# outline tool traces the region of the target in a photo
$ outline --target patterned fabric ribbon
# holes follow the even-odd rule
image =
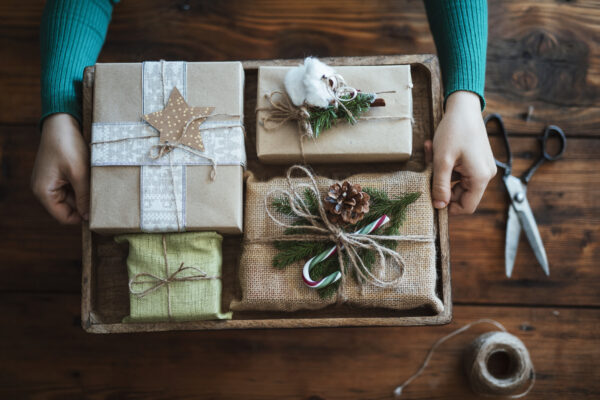
[[[205,165],[212,165],[211,176],[214,177],[215,165],[246,165],[243,124],[239,115],[213,114],[209,118],[225,117],[227,119],[205,120],[199,128],[203,135],[204,152],[200,152],[186,146],[175,143],[163,144],[159,143],[159,132],[143,120],[127,122],[97,122],[92,124],[91,159],[91,166],[140,166],[140,229],[145,232],[185,231],[186,199],[186,166]],[[187,64],[183,62],[163,62],[144,62],[142,66],[142,108],[140,116],[158,111],[165,107],[171,90],[176,87],[181,93],[183,97],[187,98]]]

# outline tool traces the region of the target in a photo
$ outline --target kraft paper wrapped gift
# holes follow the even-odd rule
[[[97,64],[95,69],[91,153],[91,190],[90,229],[100,233],[161,232],[215,230],[221,233],[242,233],[243,169],[246,162],[243,127],[243,97],[244,75],[241,62],[145,62],[141,63],[117,63]],[[145,115],[162,110],[176,87],[190,107],[214,107],[213,111],[199,127],[205,152],[192,151],[177,147],[157,158],[153,151],[159,143],[158,131],[141,118]],[[211,180],[212,163],[204,155],[216,161],[216,176]]]
[[[289,121],[277,129],[267,130],[260,121],[269,113],[261,110],[257,114],[256,137],[257,154],[260,161],[275,164],[299,162],[316,163],[405,161],[410,157],[412,149],[412,86],[410,65],[391,65],[387,66],[336,66],[334,70],[343,76],[347,84],[363,92],[374,92],[395,91],[395,93],[382,93],[377,95],[385,100],[386,105],[382,107],[372,107],[365,115],[371,119],[359,120],[354,126],[343,121],[325,131],[316,140],[304,139],[304,160],[301,152],[300,139],[296,121]],[[260,67],[258,75],[257,109],[269,108],[270,104],[265,95],[277,91],[284,91],[284,77],[291,67]]]
[[[131,234],[115,236],[117,243],[129,242],[129,254],[127,260],[130,296],[130,316],[125,318],[124,322],[192,321],[197,320],[231,319],[232,312],[221,312],[221,297],[222,237],[214,232],[190,232],[169,234]]]

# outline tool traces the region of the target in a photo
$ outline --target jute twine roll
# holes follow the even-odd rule
[[[528,350],[520,339],[506,331],[505,327],[497,321],[489,319],[481,319],[468,324],[439,339],[431,348],[419,370],[393,391],[396,399],[400,397],[404,388],[424,371],[437,347],[447,340],[462,333],[475,325],[484,323],[491,324],[497,327],[499,331],[485,333],[476,338],[464,351],[464,360],[465,370],[472,390],[478,394],[488,396],[504,396],[510,398],[521,398],[528,394],[535,384],[535,371]],[[488,367],[491,356],[503,352],[509,362],[505,373],[501,376],[494,376]],[[529,385],[522,393],[515,393],[523,389],[529,380]]]
[[[521,340],[512,334],[505,332],[488,332],[477,337],[465,350],[464,356],[465,370],[472,389],[475,393],[486,395],[509,396],[513,398],[521,397],[528,393],[515,394],[519,389],[523,389],[528,381],[533,378],[533,366],[527,349]],[[496,377],[489,371],[488,364],[491,357],[498,353],[506,353],[508,363],[506,374],[500,377]]]

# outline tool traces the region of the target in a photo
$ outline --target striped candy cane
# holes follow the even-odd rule
[[[341,277],[341,273],[337,271],[317,281],[312,280],[310,277],[310,272],[315,265],[323,261],[336,253],[337,249],[335,245],[332,248],[308,260],[303,267],[302,277],[305,284],[311,288],[318,289],[325,287],[338,281]],[[382,215],[380,218],[368,225],[355,232],[357,234],[369,234],[391,220],[386,215]]]

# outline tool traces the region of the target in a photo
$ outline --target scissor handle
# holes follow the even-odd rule
[[[493,121],[497,122],[501,133],[503,137],[507,158],[507,162],[502,162],[495,158],[495,164],[504,170],[504,175],[510,175],[512,168],[512,153],[511,151],[507,133],[503,121],[501,117],[498,113],[493,113],[486,116],[484,120],[484,123],[487,129],[488,122]]]
[[[539,159],[523,174],[522,178],[523,182],[528,183],[535,172],[545,161],[555,161],[561,158],[566,148],[566,136],[562,129],[554,125],[550,125],[545,128],[543,135],[539,138],[541,142],[541,149],[542,153]],[[555,137],[559,139],[559,151],[554,155],[549,154],[547,150],[547,143],[549,139]]]
[[[554,125],[550,125],[544,129],[544,133],[541,139],[542,141],[542,154],[544,158],[548,161],[555,161],[562,157],[566,148],[566,135],[560,127]],[[552,137],[557,137],[559,140],[559,151],[554,155],[550,155],[547,151],[547,141]]]

